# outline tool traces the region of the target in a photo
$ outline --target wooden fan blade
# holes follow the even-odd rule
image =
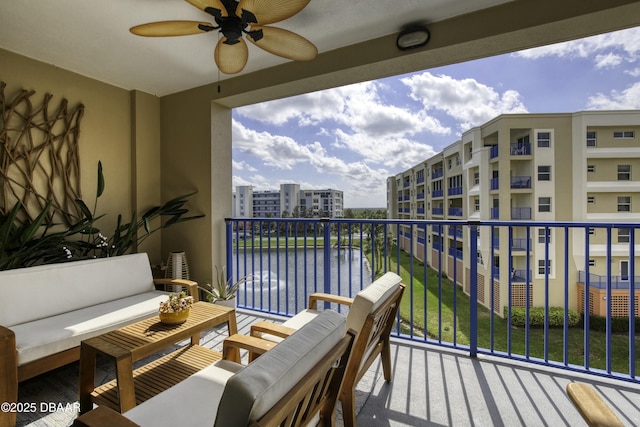
[[[262,25],[271,24],[292,17],[306,7],[310,0],[240,0],[238,5],[236,14],[241,18],[243,9],[253,14],[257,19],[257,24]]]
[[[221,0],[185,0],[190,4],[206,12],[207,8],[217,9],[221,11],[221,17],[227,17],[228,13]]]
[[[131,28],[130,32],[136,35],[150,37],[155,37],[178,36],[197,34],[204,32],[211,31],[206,29],[201,28],[201,26],[212,28],[212,23],[192,21],[164,21],[160,22],[156,22],[139,25]]]
[[[275,27],[259,26],[252,26],[250,30],[255,31],[262,30],[263,37],[257,41],[253,40],[250,33],[247,39],[257,46],[271,53],[288,59],[300,61],[305,61],[314,59],[317,55],[317,49],[315,45],[303,37],[290,31]]]
[[[216,46],[214,56],[215,61],[220,71],[226,74],[234,74],[243,70],[248,60],[248,46],[241,37],[236,44],[228,44],[224,43],[228,38],[222,37]]]

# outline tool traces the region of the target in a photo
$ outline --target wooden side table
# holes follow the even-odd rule
[[[80,352],[80,370],[79,389],[80,413],[84,413],[92,409],[94,402],[107,405],[122,413],[132,408],[143,401],[187,377],[198,370],[222,358],[220,353],[199,346],[200,334],[204,331],[227,322],[229,335],[237,334],[237,327],[235,309],[204,302],[196,302],[187,321],[181,325],[169,326],[160,323],[157,316],[135,323],[99,336],[82,341]],[[116,379],[95,389],[96,354],[102,354],[114,359],[116,366]],[[134,371],[132,363],[188,338],[191,338],[191,346],[176,351]],[[164,380],[154,388],[152,383]],[[178,369],[181,365],[186,369]]]

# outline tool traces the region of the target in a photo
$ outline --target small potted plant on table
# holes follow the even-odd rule
[[[186,321],[190,313],[191,306],[193,305],[194,301],[193,296],[187,296],[185,292],[183,291],[178,294],[169,294],[168,300],[160,303],[159,314],[159,318],[161,323],[169,325],[175,325],[183,323]]]

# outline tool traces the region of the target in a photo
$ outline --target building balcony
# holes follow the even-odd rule
[[[490,159],[492,159],[497,158],[499,153],[498,146],[499,145],[493,145],[495,146],[491,146],[490,153]]]
[[[463,215],[463,208],[459,207],[450,207],[448,210],[448,215],[451,216],[462,217]]]
[[[459,187],[452,187],[448,188],[447,193],[450,196],[462,195],[463,193],[463,187],[461,186],[457,186]]]
[[[510,187],[513,189],[528,189],[532,188],[531,180],[531,176],[511,176],[510,181]]]
[[[432,207],[432,213],[433,215],[442,216],[444,215],[444,208],[438,208],[434,207],[433,209]]]
[[[449,254],[470,257],[469,286],[452,283],[430,258],[430,269],[412,258],[437,251],[441,257],[445,248],[435,242],[430,248],[417,233],[405,232],[406,249],[398,248],[389,236],[391,231],[434,226],[460,226],[470,238],[469,247],[477,246],[478,228],[484,236],[493,227],[534,227],[531,222],[449,221],[359,220],[237,218],[227,221],[227,269],[234,279],[250,273],[254,279],[240,286],[237,298],[237,320],[239,332],[247,335],[251,325],[262,320],[281,322],[305,308],[309,293],[321,291],[351,297],[371,283],[371,276],[390,270],[402,273],[406,287],[400,314],[403,322],[392,329],[391,359],[393,378],[389,384],[384,380],[379,360],[374,362],[357,387],[357,424],[371,426],[474,425],[585,425],[584,421],[564,389],[570,381],[591,384],[625,425],[640,425],[640,380],[633,333],[584,332],[583,326],[561,327],[511,327],[509,318],[501,315],[518,307],[513,299],[494,311],[487,308],[496,306],[491,292],[478,293],[480,267],[473,252],[462,249],[447,250]],[[56,407],[73,407],[77,402],[78,385],[77,381],[78,361],[20,384],[19,403],[46,402]],[[69,426],[77,415],[74,411],[18,412],[18,425]],[[227,327],[217,327],[203,334],[201,345],[220,351]],[[258,242],[248,243],[236,237],[266,223],[287,233],[260,234]],[[536,227],[557,227],[556,235],[573,234],[584,235],[584,224],[568,225],[536,223]],[[623,283],[622,277],[589,274],[589,286]],[[112,360],[98,359],[102,382],[114,379],[116,375]],[[553,293],[566,294],[576,284],[563,277],[553,282]],[[523,270],[515,270],[510,283],[527,280]],[[366,256],[359,243],[366,240],[373,249]],[[255,222],[255,226],[240,230],[239,223]],[[599,299],[610,307],[620,301]],[[499,267],[494,267],[493,279],[499,278]],[[566,256],[560,252],[554,260],[560,262]],[[607,228],[601,223],[594,223],[592,227]],[[584,358],[582,348],[593,357]],[[429,292],[428,299],[424,291],[426,282]],[[549,306],[564,307],[552,301]],[[611,351],[622,347],[630,351]]]
[[[532,209],[529,207],[513,207],[515,208],[511,208],[511,219],[514,220],[524,220],[531,219],[532,217]]]
[[[440,198],[444,196],[444,191],[442,190],[433,190],[432,193],[432,198]]]
[[[531,144],[529,143],[516,143],[510,145],[510,152],[511,156],[518,156],[531,155]]]
[[[439,169],[432,171],[432,176],[431,174],[432,179],[435,179],[443,177],[444,173],[444,170],[442,169]]]
[[[499,178],[491,178],[490,181],[490,190],[498,190],[499,188]]]

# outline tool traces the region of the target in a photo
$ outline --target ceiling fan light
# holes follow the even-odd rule
[[[417,28],[413,28],[400,32],[397,37],[396,44],[399,50],[407,50],[417,48],[426,45],[430,38],[430,34],[426,27],[419,27]]]

